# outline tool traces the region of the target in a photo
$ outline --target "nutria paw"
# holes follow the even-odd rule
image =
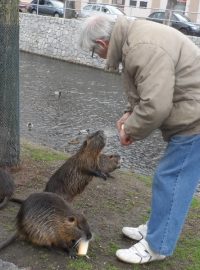
[[[70,250],[68,256],[69,254],[69,258],[74,260],[78,258],[76,251],[77,250],[72,249],[74,250]]]

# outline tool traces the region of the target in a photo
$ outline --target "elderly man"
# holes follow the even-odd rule
[[[116,22],[107,16],[96,15],[86,20],[80,36],[80,44],[83,49],[89,50],[107,60],[106,69],[111,70],[118,70],[119,64],[122,63],[124,85],[128,101],[128,105],[122,117],[118,120],[117,125],[121,145],[127,145],[147,137],[151,132],[157,128],[161,130],[164,140],[168,142],[165,152],[158,165],[153,178],[151,212],[148,222],[138,227],[123,227],[122,232],[127,236],[139,242],[127,249],[121,249],[116,252],[116,256],[124,262],[140,264],[156,260],[162,260],[168,256],[172,255],[184,224],[191,202],[200,178],[200,50],[190,39],[171,27],[148,21],[142,20],[131,21],[124,17],[118,18]]]

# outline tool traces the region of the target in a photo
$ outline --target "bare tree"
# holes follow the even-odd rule
[[[164,24],[170,25],[171,23],[170,24],[172,13],[172,12],[177,4],[177,0],[168,0],[166,7],[165,16]]]
[[[19,21],[18,0],[0,0],[0,166],[13,166],[19,164],[19,148],[20,150],[19,141]]]

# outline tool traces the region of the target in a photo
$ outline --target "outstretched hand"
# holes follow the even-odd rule
[[[131,113],[129,112],[125,113],[117,122],[117,130],[118,128],[119,137],[121,145],[127,146],[133,143],[133,141],[129,136],[125,134],[124,128],[124,124],[126,120],[127,120]]]

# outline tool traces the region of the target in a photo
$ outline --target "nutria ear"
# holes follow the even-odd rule
[[[113,155],[110,155],[109,157],[110,159],[113,158]]]
[[[71,216],[67,217],[67,220],[70,225],[73,225],[76,221],[76,217],[74,216]]]

